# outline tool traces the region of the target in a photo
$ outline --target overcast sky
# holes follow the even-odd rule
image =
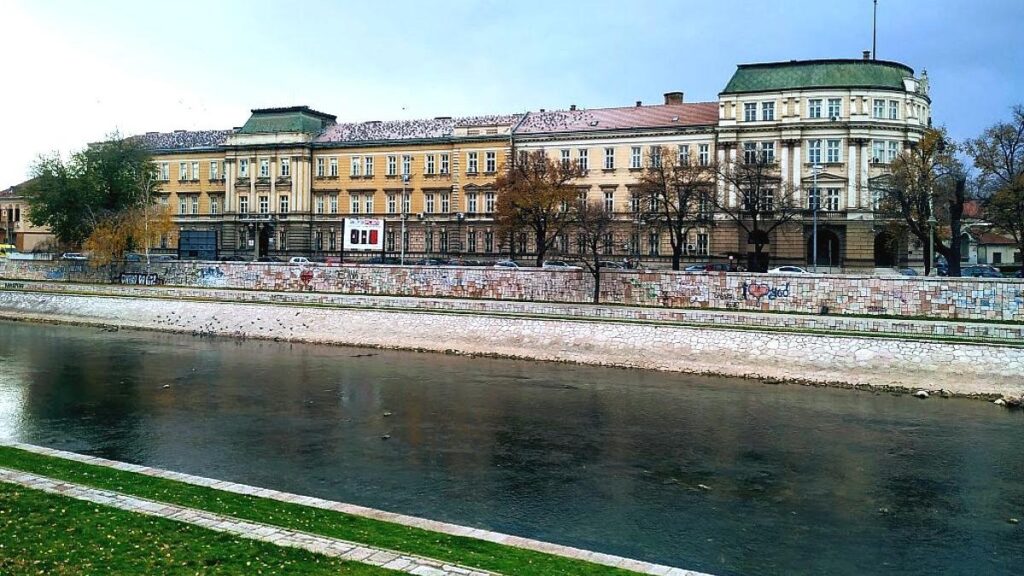
[[[217,129],[243,125],[251,108],[305,104],[350,121],[502,113],[569,106],[598,107],[660,102],[665,91],[684,90],[687,101],[713,101],[738,64],[792,59],[855,58],[871,46],[871,0],[767,0],[733,3],[681,0],[538,0],[380,0],[375,2],[321,1],[90,1],[0,0],[0,189],[24,180],[36,155],[55,150],[67,153],[118,129],[123,134],[180,129]],[[1024,45],[1019,35],[1024,18],[1024,0],[879,0],[878,58],[899,61],[930,74],[934,122],[946,125],[955,138],[971,137],[993,122],[1009,117],[1009,107],[1024,100]]]

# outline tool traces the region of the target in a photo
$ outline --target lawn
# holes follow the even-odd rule
[[[454,536],[347,514],[267,499],[231,493],[170,480],[37,454],[10,447],[0,446],[0,467],[15,469],[66,481],[212,512],[219,514],[350,541],[504,574],[529,574],[533,576],[591,575],[606,576],[626,576],[635,572],[469,538]]]
[[[152,517],[0,482],[0,574],[9,575],[149,574],[176,575],[214,574],[223,575],[338,575],[365,576],[398,574],[392,571],[319,555],[305,551],[237,537],[166,519]]]

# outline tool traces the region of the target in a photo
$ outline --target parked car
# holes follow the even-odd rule
[[[686,266],[682,271],[689,272],[727,272],[731,270],[729,264],[724,262],[712,262],[714,263],[696,264]]]
[[[312,264],[311,260],[305,257],[296,256],[289,259],[289,264],[296,265],[303,265]]]
[[[1017,271],[1015,275],[1012,277],[1019,278],[1024,278],[1024,268],[1021,268],[1023,269]]]
[[[84,261],[88,259],[86,255],[76,252],[66,252],[61,255],[61,260]]]
[[[611,261],[598,261],[598,267],[601,268],[615,270],[627,270],[627,266],[624,262]]]
[[[911,268],[900,268],[897,272],[903,276],[914,277],[919,275],[915,269]]]
[[[542,263],[542,268],[546,270],[564,270],[568,271],[575,270],[580,270],[581,267],[569,264],[563,261],[549,260]]]
[[[257,259],[257,262],[266,263],[282,263],[283,261],[279,258],[271,256],[262,256]]]
[[[996,268],[990,265],[978,264],[979,265],[974,265],[963,267],[961,271],[961,276],[965,277],[1003,278],[1003,277],[1000,271]]]
[[[811,272],[801,267],[795,266],[782,266],[774,268],[768,270],[768,273],[781,274],[807,274]]]
[[[510,260],[503,260],[495,263],[493,267],[496,268],[508,268],[517,269],[521,267],[519,264],[514,261]]]
[[[415,265],[420,266],[440,266],[444,265],[444,262],[438,259],[430,258],[424,258],[426,259],[421,259],[415,262]]]
[[[228,256],[221,258],[221,262],[244,262],[248,260],[243,257],[235,255],[237,256]]]

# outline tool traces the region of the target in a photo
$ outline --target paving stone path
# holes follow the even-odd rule
[[[496,573],[471,569],[355,543],[238,519],[209,512],[145,499],[110,491],[93,488],[14,470],[0,468],[0,481],[141,514],[188,523],[215,531],[233,534],[244,538],[266,542],[281,546],[303,549],[315,553],[371,565],[420,576],[490,576]]]
[[[206,487],[218,490],[318,508],[451,535],[478,539],[505,545],[624,569],[643,574],[666,576],[711,576],[707,574],[674,567],[505,534],[350,504],[241,484],[91,456],[0,438],[0,444],[43,455]],[[471,570],[467,572],[412,572],[425,575],[458,574],[489,574],[486,572]],[[261,528],[270,528],[283,532],[287,530],[270,526],[248,523]],[[439,563],[420,559],[432,569]],[[235,519],[222,517],[229,522],[239,522]],[[451,569],[466,570],[452,565]],[[330,542],[336,542],[328,538],[321,539]],[[218,515],[200,512],[213,517]],[[345,543],[354,547],[359,544]],[[305,538],[309,535],[297,533]]]

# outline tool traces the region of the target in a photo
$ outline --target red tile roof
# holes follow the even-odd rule
[[[985,245],[1015,245],[1016,243],[1013,239],[999,234],[987,232],[984,232],[977,235],[978,244]]]
[[[715,125],[718,121],[719,106],[717,102],[692,103],[608,108],[531,112],[516,130],[516,134],[535,134],[586,131],[614,130],[636,128],[665,128],[687,126]]]

